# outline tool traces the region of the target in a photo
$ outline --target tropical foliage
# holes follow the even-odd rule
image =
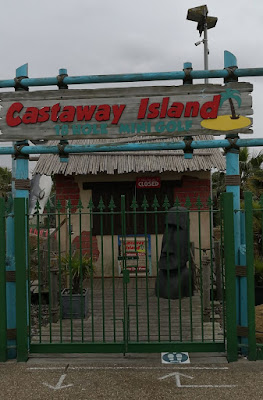
[[[3,197],[7,198],[8,192],[12,191],[11,190],[11,187],[12,173],[8,168],[4,167],[0,167],[0,196]]]
[[[248,191],[252,192],[254,201],[259,201],[260,197],[263,193],[263,151],[261,151],[256,154],[252,152],[252,153],[246,148],[241,148],[239,156],[239,162],[241,182],[241,198],[243,198],[244,191]],[[225,191],[225,171],[215,171],[212,176],[213,197],[216,204],[219,198],[220,194]]]
[[[81,287],[81,283],[87,278],[91,276],[94,272],[94,266],[91,258],[84,254],[82,256],[79,251],[73,251],[72,255],[68,253],[61,259],[62,268],[63,266],[64,271],[69,278],[72,282],[72,293],[77,294],[75,293],[80,293]]]

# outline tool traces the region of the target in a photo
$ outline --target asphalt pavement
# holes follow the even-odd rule
[[[263,399],[263,361],[250,362],[243,358],[235,363],[228,363],[223,355],[218,355],[190,354],[190,364],[162,364],[160,354],[148,355],[123,355],[80,355],[36,356],[25,363],[19,363],[12,361],[5,363],[0,363],[0,399],[9,400],[42,400],[49,399],[98,400],[103,399],[126,400],[160,400],[165,399],[196,400],[200,399],[217,400],[225,399],[230,400]]]

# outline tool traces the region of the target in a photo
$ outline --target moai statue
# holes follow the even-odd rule
[[[186,264],[189,258],[189,231],[187,221],[187,209],[183,207],[173,207],[168,212],[167,218],[168,232],[165,232],[163,236],[161,253],[159,263],[159,273],[155,284],[156,295],[162,298],[167,298],[174,299],[179,298],[179,286],[181,289],[181,297],[185,297],[190,296],[189,277],[189,271]],[[192,286],[191,291],[193,291],[193,284]]]

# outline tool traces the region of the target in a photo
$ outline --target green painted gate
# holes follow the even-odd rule
[[[210,199],[206,205],[198,199],[194,205],[187,198],[183,210],[178,200],[172,205],[167,197],[160,205],[156,197],[150,203],[145,196],[141,204],[134,198],[129,205],[123,195],[119,202],[121,207],[116,207],[113,197],[106,205],[102,199],[95,205],[91,198],[85,207],[81,202],[74,206],[70,202],[58,203],[53,206],[49,203],[44,217],[38,213],[32,220],[27,214],[24,199],[14,199],[15,239],[16,283],[16,334],[18,361],[26,360],[29,353],[100,352],[128,353],[137,352],[184,351],[197,352],[227,352],[229,361],[236,360],[238,352],[238,336],[236,320],[236,269],[234,255],[234,215],[232,194],[227,193],[222,195],[223,209],[215,209]],[[188,260],[187,265],[189,294],[185,296],[182,280],[181,268],[177,269],[178,293],[175,299],[169,289],[167,299],[160,296],[159,277],[160,271],[158,267],[162,248],[162,240],[169,237],[168,213],[172,206],[175,220],[179,221],[181,213],[185,212],[188,236],[187,243]],[[251,198],[248,193],[244,211],[234,211],[245,213],[247,246],[248,310],[249,323],[247,344],[250,358],[255,357],[256,350],[253,281],[253,252],[248,247],[253,247],[252,211]],[[0,203],[1,283],[0,291],[1,301],[0,355],[3,360],[7,351],[6,344],[10,334],[6,329],[6,278],[10,281],[11,273],[5,271],[5,226],[7,217],[2,199]],[[168,247],[174,245],[180,260],[180,223],[174,229],[174,244],[168,241]],[[168,250],[167,255],[167,284],[170,289],[173,271]],[[77,286],[81,303],[77,308],[74,290]],[[28,226],[28,238],[20,234]],[[68,295],[67,306],[62,305],[66,296],[65,289]]]

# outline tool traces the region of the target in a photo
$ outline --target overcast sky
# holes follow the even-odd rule
[[[72,1],[66,0],[10,0],[1,2],[1,50],[0,79],[14,79],[16,67],[29,63],[29,77],[49,77],[57,75],[59,68],[67,68],[69,75],[111,74],[135,72],[160,72],[182,70],[184,62],[191,61],[194,69],[203,69],[203,45],[195,46],[194,43],[199,40],[199,34],[196,28],[196,22],[186,21],[187,9],[207,3],[209,15],[218,17],[218,22],[215,28],[208,31],[210,53],[209,58],[209,69],[223,69],[223,50],[228,50],[236,55],[239,68],[254,67],[263,67],[263,0],[218,1],[208,0],[203,3],[196,0],[77,0]],[[263,137],[263,128],[261,120],[263,105],[263,77],[239,79],[254,84],[253,102],[254,116],[254,137]],[[10,157],[0,156],[0,166],[10,166]],[[213,84],[223,80],[211,80]],[[174,83],[179,86],[180,81]]]

